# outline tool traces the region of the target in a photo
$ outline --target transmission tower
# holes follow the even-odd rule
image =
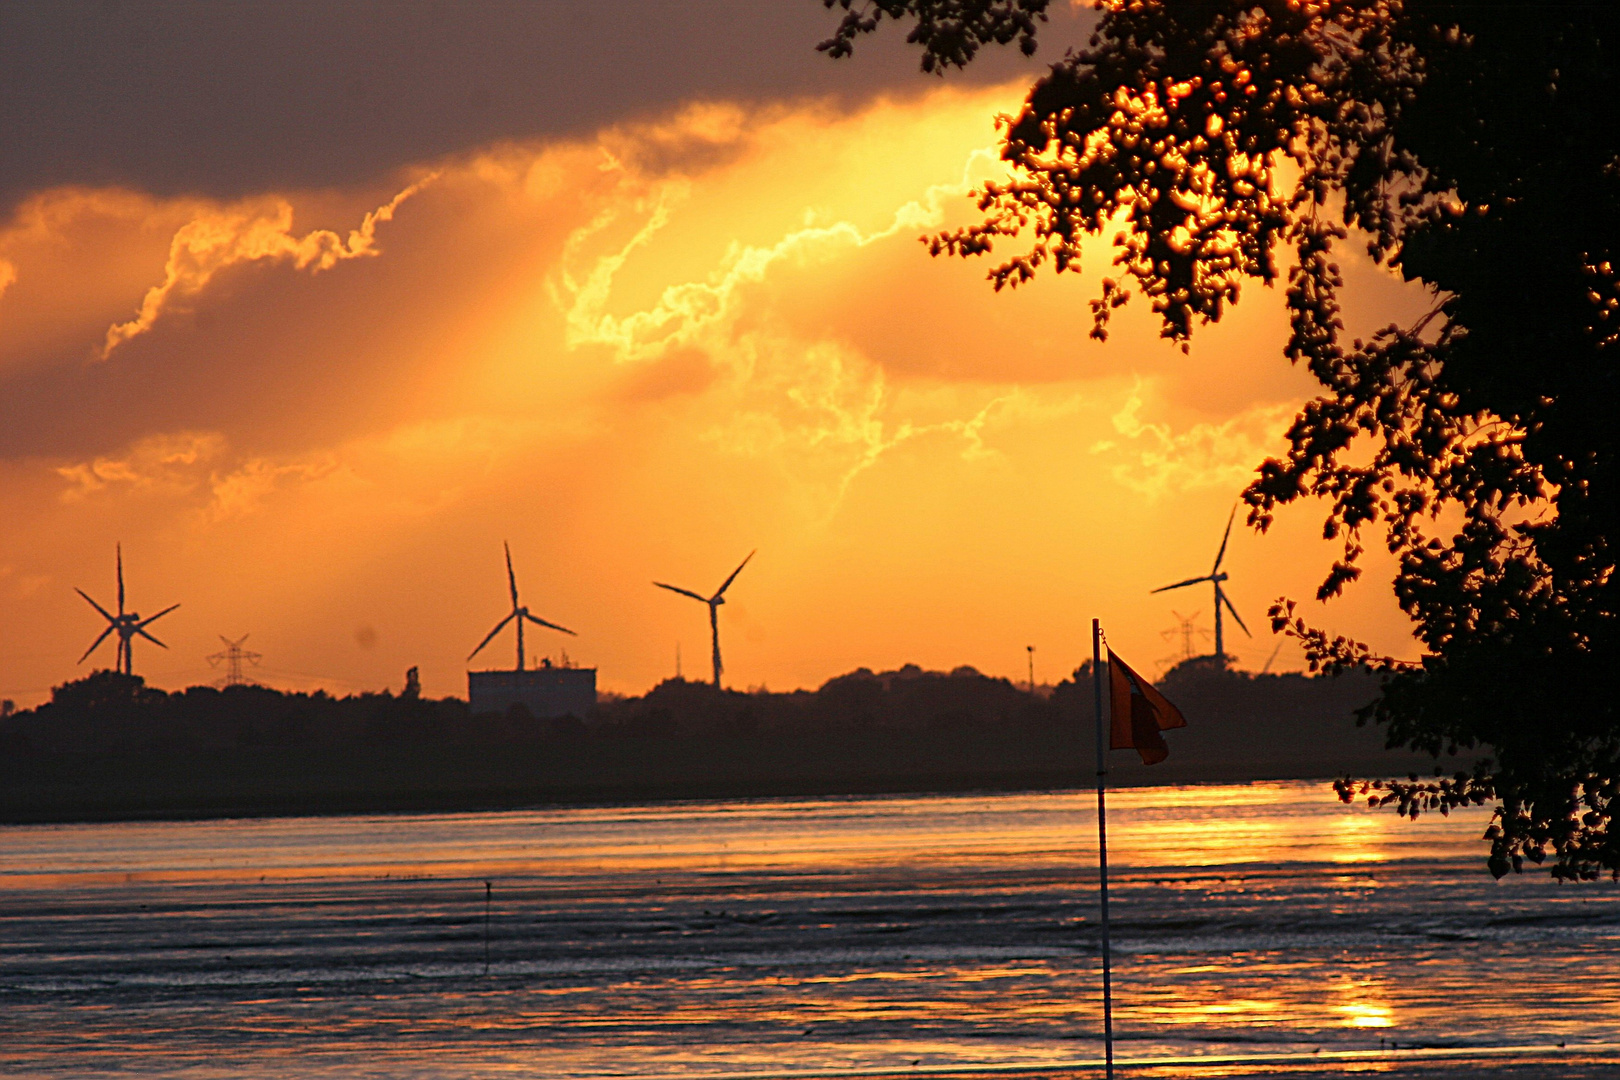
[[[1195,624],[1200,612],[1195,612],[1190,616],[1182,616],[1179,612],[1171,611],[1178,623],[1176,627],[1162,631],[1161,636],[1167,640],[1174,640],[1179,637],[1181,645],[1179,653],[1163,662],[1171,666],[1191,659],[1198,655],[1198,643],[1200,639],[1209,639],[1210,633]]]
[[[244,649],[243,644],[249,635],[245,634],[234,642],[220,635],[220,640],[225,643],[226,648],[207,657],[211,667],[217,667],[222,661],[226,666],[226,674],[218,683],[224,687],[247,685],[252,681],[243,675],[244,661],[256,667],[263,656],[259,653]]]

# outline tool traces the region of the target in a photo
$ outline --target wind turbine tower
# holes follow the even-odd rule
[[[138,635],[164,648],[168,647],[148,632],[145,628],[180,605],[176,604],[142,620],[136,612],[124,612],[125,588],[122,568],[121,543],[116,546],[117,574],[117,615],[110,613],[81,589],[74,589],[107,620],[108,625],[79,659],[82,664],[109,635],[116,633],[118,637],[117,656],[114,669],[125,675],[132,675],[132,639]]]
[[[575,636],[573,631],[534,616],[526,607],[521,605],[510,555],[509,544],[503,542],[507,568],[512,611],[492,629],[486,637],[468,656],[469,661],[474,657],[509,623],[516,622],[516,671],[521,672],[525,669],[524,622],[529,622]]]
[[[706,597],[696,592],[660,582],[653,582],[656,586],[694,599],[708,605],[711,626],[712,644],[713,681],[715,688],[720,688],[723,667],[722,663],[718,627],[718,607],[724,603],[724,594],[757,551],[757,548],[745,558],[712,596]]]
[[[1208,581],[1213,584],[1215,606],[1214,637],[1215,658],[1218,667],[1224,668],[1226,663],[1223,637],[1222,610],[1223,604],[1247,636],[1252,636],[1223,590],[1222,583],[1228,580],[1228,575],[1220,569],[1229,538],[1237,507],[1234,505],[1219,549],[1210,573],[1152,590],[1154,594],[1178,589]]]

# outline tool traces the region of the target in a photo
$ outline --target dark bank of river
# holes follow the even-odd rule
[[[844,675],[818,690],[782,694],[722,692],[702,684],[669,682],[641,698],[606,702],[587,720],[538,721],[524,715],[468,716],[465,703],[369,695],[338,699],[250,687],[166,694],[102,675],[62,689],[54,704],[0,721],[0,822],[29,822],[461,811],[691,799],[941,792],[1065,790],[1091,786],[1095,769],[1090,687],[1067,681],[1046,697],[982,675],[903,671]],[[1326,680],[1193,669],[1174,672],[1162,684],[1187,714],[1190,727],[1170,733],[1170,760],[1145,768],[1129,750],[1111,755],[1112,784],[1218,783],[1394,775],[1433,769],[1432,759],[1384,750],[1380,731],[1355,724],[1354,709],[1375,691],[1369,680]]]
[[[198,752],[144,748],[116,754],[33,753],[0,760],[0,822],[96,821],[357,813],[446,812],[690,799],[940,792],[1061,790],[1091,787],[1094,782],[1091,739],[1080,731],[1019,732],[961,731],[885,732],[796,739],[756,734],[717,739],[681,736],[362,744],[345,747],[256,747]],[[1176,739],[1172,759],[1150,770],[1126,753],[1115,753],[1111,784],[1124,787],[1158,782],[1211,783],[1329,778],[1345,773],[1387,775],[1429,763],[1367,747],[1360,753],[1267,758],[1264,754],[1203,754],[1185,737]]]

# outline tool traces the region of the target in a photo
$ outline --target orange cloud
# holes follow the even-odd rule
[[[156,489],[177,492],[191,491],[196,485],[195,474],[218,456],[226,441],[219,433],[181,432],[147,437],[134,444],[121,456],[100,456],[88,461],[56,467],[55,471],[68,483],[61,493],[64,501],[73,502],[117,486],[146,491]]]
[[[1246,485],[1259,461],[1275,450],[1297,410],[1293,403],[1263,403],[1217,423],[1195,423],[1178,432],[1168,423],[1142,420],[1146,388],[1139,379],[1111,420],[1116,436],[1096,442],[1090,452],[1114,463],[1109,468],[1118,484],[1153,499],[1207,487],[1233,493]]]
[[[376,256],[376,231],[379,224],[391,221],[399,206],[434,178],[430,175],[407,186],[385,204],[365,214],[359,226],[343,236],[332,230],[317,229],[300,236],[292,235],[293,207],[282,197],[255,201],[201,212],[176,231],[170,243],[164,281],[147,290],[134,319],[109,326],[99,355],[105,360],[119,345],[149,330],[173,298],[198,295],[218,271],[235,264],[263,260],[285,260],[298,269],[318,273],[348,259]]]

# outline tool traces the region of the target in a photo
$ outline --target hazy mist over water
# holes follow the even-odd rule
[[[1100,1056],[1094,798],[1084,792],[692,803],[476,814],[0,828],[0,1071],[9,1076],[374,1077],[731,1075],[861,1069],[1050,1067],[1054,1072]],[[1117,1029],[1122,1059],[1372,1052],[1393,1041],[1432,1063],[1524,1060],[1527,1050],[1548,1068],[1577,1053],[1620,1061],[1620,889],[1609,883],[1558,886],[1539,873],[1493,882],[1483,869],[1485,811],[1415,822],[1339,805],[1320,782],[1120,790],[1110,798]]]

